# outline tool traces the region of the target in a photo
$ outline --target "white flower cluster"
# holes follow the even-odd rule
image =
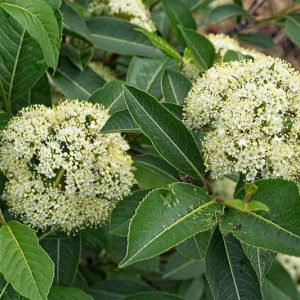
[[[214,66],[210,69],[194,84],[187,97],[185,108],[185,123],[191,130],[201,130],[205,127],[209,132],[203,141],[203,150],[206,167],[212,172],[212,177],[218,178],[228,174],[239,173],[246,174],[246,180],[252,181],[259,177],[265,178],[280,177],[288,179],[296,179],[300,173],[300,138],[300,74],[284,61],[270,57],[265,57],[255,60],[235,61]]]
[[[117,79],[117,76],[115,72],[108,67],[103,64],[102,62],[98,61],[96,62],[91,62],[89,65],[89,67],[106,81],[109,82]]]
[[[230,4],[232,4],[235,2],[232,0],[213,0],[209,5],[209,6],[211,9],[215,8],[219,6]]]
[[[67,233],[106,222],[117,201],[129,193],[134,180],[132,161],[131,157],[125,152],[129,148],[127,142],[118,134],[101,134],[99,131],[108,119],[108,112],[99,105],[75,100],[68,100],[60,103],[52,109],[38,104],[24,109],[15,117],[11,121],[8,126],[1,134],[2,144],[0,148],[0,167],[8,179],[4,193],[4,198],[8,203],[11,212],[21,217],[23,221],[34,227],[44,230],[48,228],[61,230]]]
[[[232,50],[238,52],[242,54],[251,56],[256,59],[261,58],[265,55],[253,49],[248,49],[240,46],[238,42],[234,39],[227,35],[220,33],[222,34],[209,34],[206,36],[210,41],[213,45],[216,51],[215,63],[222,62],[225,54],[228,50]],[[200,70],[197,65],[193,63],[191,59],[184,57],[183,60],[183,66],[182,70],[185,75],[193,82],[198,79]]]
[[[93,2],[89,5],[88,9],[88,13],[90,16],[101,15],[109,15],[122,18],[123,19],[127,19],[131,23],[147,30],[151,32],[155,32],[156,30],[154,23],[151,19],[149,10],[145,6],[142,0],[93,0]]]
[[[282,254],[278,254],[277,257],[277,258],[283,266],[288,272],[297,285],[298,290],[300,293],[300,258],[298,257],[290,256]]]
[[[254,58],[258,58],[263,56],[263,54],[253,49],[248,49],[241,46],[240,45],[236,40],[225,34],[220,33],[222,34],[208,34],[207,37],[215,47],[217,58],[220,62],[223,61],[224,56],[228,50],[232,50],[236,52],[238,52],[244,55],[249,55],[253,57]]]

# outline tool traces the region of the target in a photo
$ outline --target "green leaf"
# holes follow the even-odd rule
[[[254,200],[248,203],[246,203],[243,201],[238,199],[234,199],[232,200],[228,200],[224,201],[224,205],[227,207],[233,208],[237,210],[244,211],[264,211],[269,212],[270,210],[268,206],[267,206],[263,203],[259,201],[256,201]]]
[[[5,96],[3,96],[9,100],[7,101],[14,101],[28,92],[39,78],[46,70],[46,66],[43,60],[43,54],[38,44],[13,18],[0,9],[0,80],[2,83]]]
[[[112,113],[123,110],[127,107],[126,106],[125,101],[123,93],[123,82],[119,80],[114,80],[105,84],[94,92],[91,96],[88,101],[94,103],[99,103],[103,105]]]
[[[211,239],[207,250],[206,261],[206,277],[209,283],[215,300],[233,299],[237,299],[257,300],[262,299],[259,282],[255,272],[248,259],[244,253],[239,241],[235,239],[232,235],[222,236],[218,228],[216,228]]]
[[[134,192],[130,195],[126,197],[121,201],[118,202],[112,213],[110,221],[110,233],[122,236],[127,237],[130,219],[132,218],[139,204],[143,199],[149,192],[149,190],[139,190]]]
[[[141,165],[149,169],[154,171],[159,174],[173,181],[179,181],[179,174],[177,170],[169,164],[163,159],[161,157],[150,154],[145,154],[143,155],[135,156],[134,159],[134,164],[137,165]]]
[[[266,275],[271,267],[276,254],[272,252],[259,248],[247,245],[247,244],[242,243],[241,245],[242,245],[244,252],[248,258],[256,273],[259,281],[262,286],[263,283]]]
[[[175,183],[166,188],[157,189],[149,193],[140,204],[135,214],[130,223],[126,256],[120,264],[120,267],[125,267],[135,262],[151,258],[164,252],[195,234],[212,228],[216,222],[216,213],[223,210],[221,206],[210,200],[210,198],[202,189],[189,184],[179,183]]]
[[[167,55],[179,61],[183,60],[182,59],[181,55],[178,52],[178,51],[163,38],[154,33],[153,33],[141,28],[137,29],[137,30],[141,32],[149,39],[151,43]]]
[[[52,287],[49,294],[48,299],[49,300],[71,300],[69,299],[76,300],[93,300],[93,298],[89,295],[80,289],[79,288],[69,287]]]
[[[186,280],[202,276],[204,273],[204,262],[200,260],[194,259],[190,259],[183,256],[179,253],[175,252],[171,257],[167,264],[163,274],[163,278],[165,279],[174,280]]]
[[[0,273],[0,299],[3,300],[13,300],[18,299],[20,298],[20,294],[19,294],[13,289],[9,283],[5,281],[2,275]]]
[[[81,58],[81,54],[80,50],[74,47],[70,44],[63,44],[61,48],[60,56],[67,56],[70,61],[80,70],[83,71],[83,66]]]
[[[179,0],[164,0],[162,1],[165,12],[170,22],[172,29],[174,32],[178,42],[184,47],[185,47],[185,40],[182,35],[178,27],[178,25],[182,25],[184,27],[196,30],[196,24],[194,19],[188,7],[183,1]]]
[[[47,254],[41,247],[35,234],[34,230],[16,221],[11,221],[0,228],[0,271],[4,276],[5,280],[9,282],[13,287],[16,290],[22,295],[33,300],[45,299],[46,300],[52,283],[54,272],[54,265],[53,263]]]
[[[54,238],[50,237],[42,240],[41,244],[44,249],[49,255],[55,265],[55,273],[53,285],[72,286],[75,280],[76,275],[81,253],[81,240],[79,236],[76,237],[60,238],[61,237]]]
[[[120,279],[113,279],[101,281],[89,288],[89,293],[93,296],[95,300],[122,300],[126,298],[126,296],[137,293],[147,291],[151,291],[151,287],[142,281],[137,279],[122,278]]]
[[[182,73],[169,70],[165,70],[161,80],[161,87],[163,95],[164,98],[166,102],[174,103],[179,105],[183,105],[185,99],[192,85],[188,78],[183,75]]]
[[[105,133],[126,132],[140,132],[140,130],[127,109],[119,111],[118,111],[111,115],[106,124],[102,127],[101,132]]]
[[[197,31],[182,27],[179,27],[183,37],[184,38],[189,50],[192,57],[196,64],[203,69],[206,70],[208,69],[213,65],[216,53],[215,49],[212,43],[204,36],[197,32]]]
[[[164,107],[176,117],[180,120],[182,120],[183,116],[183,107],[179,105],[171,103],[162,103]]]
[[[66,58],[61,58],[60,63],[55,74],[51,79],[50,75],[49,78],[53,83],[53,84],[62,94],[71,99],[75,99],[86,100],[90,98],[93,92],[104,84],[106,82],[102,78],[88,67],[81,71],[77,68]]]
[[[283,28],[285,32],[290,39],[293,43],[300,47],[300,14],[292,14],[285,17],[285,20],[283,24]]]
[[[201,278],[196,278],[192,280],[184,281],[180,284],[177,294],[185,298],[187,300],[197,300],[204,299],[201,297],[204,295],[205,287],[205,281],[202,276]],[[203,298],[206,300],[207,300],[207,298]]]
[[[123,299],[126,300],[154,300],[152,299],[159,300],[183,300],[185,299],[181,297],[174,294],[171,294],[163,292],[148,292],[144,293],[141,293],[129,296]]]
[[[101,132],[105,133],[126,132],[132,132],[136,133],[140,132],[140,129],[132,117],[127,109],[123,110],[121,110],[116,112],[112,114],[104,126],[102,127]],[[181,120],[182,118],[182,106],[180,106],[170,103],[163,103],[163,106],[179,119]],[[123,101],[126,106],[123,94],[122,95],[122,100],[120,98],[119,104],[121,107],[121,101]],[[109,97],[103,98],[105,100],[109,100]],[[94,100],[96,101],[90,101],[96,103],[98,102],[98,101]],[[98,93],[97,90],[94,94],[96,95]],[[99,101],[99,104],[100,103],[105,101]],[[99,90],[99,94],[101,94],[100,89]]]
[[[268,48],[273,47],[274,45],[272,38],[268,35],[260,32],[251,32],[253,33],[239,34],[238,35],[239,40],[240,40],[247,43],[252,44],[259,47]]]
[[[296,216],[300,215],[300,199],[299,190],[296,183],[287,181],[282,179],[271,179],[267,180],[259,180],[255,182],[259,190],[253,195],[252,200],[256,200],[262,202],[270,208],[270,213],[262,212],[259,214],[252,212],[246,212],[231,210],[221,218],[221,230],[223,234],[227,234],[231,232],[239,239],[247,244],[272,251],[296,256],[300,256],[300,219]],[[242,196],[241,192],[238,196]]]
[[[61,5],[61,0],[46,0],[46,1],[51,7],[53,11],[54,9],[54,11],[59,9]]]
[[[60,9],[63,15],[63,21],[64,29],[70,32],[75,34],[93,44],[92,40],[92,36],[91,38],[90,32],[85,22],[77,13],[74,9],[67,5],[63,2]]]
[[[178,119],[170,112],[165,108],[154,98],[148,94],[131,86],[125,86],[124,92],[127,106],[130,113],[135,121],[144,133],[152,142],[154,147],[163,158],[176,168],[186,174],[196,178],[202,178],[201,171],[203,172],[204,170],[203,162],[197,145],[192,135],[182,122]]]
[[[13,113],[17,112],[24,107],[36,104],[42,104],[49,107],[52,103],[52,100],[50,86],[46,74],[39,79],[33,87],[29,90],[27,94],[18,99],[12,103],[12,109]]]
[[[11,115],[5,112],[0,110],[0,129],[4,129],[8,123],[11,117]]]
[[[152,189],[157,188],[164,187],[178,180],[170,179],[170,178],[163,175],[152,169],[150,169],[141,164],[137,164],[136,166],[135,164],[135,176],[138,186],[142,189]]]
[[[212,23],[216,23],[221,22],[228,19],[235,17],[243,16],[245,13],[244,9],[239,5],[231,4],[229,5],[224,5],[216,7],[214,10],[212,10],[209,16],[209,21]]]
[[[51,8],[44,0],[26,1],[28,0],[0,0],[0,8],[4,9],[9,14],[26,30],[31,37],[37,41],[41,48],[43,53],[46,64],[54,69],[56,68],[59,53],[60,39],[59,27],[57,21]]]
[[[210,238],[211,238],[211,231],[209,230],[207,231],[201,232],[193,236],[177,246],[176,247],[177,251],[183,255],[184,256],[191,259],[204,259]]]
[[[225,54],[223,58],[223,62],[240,61],[250,59],[255,59],[252,56],[248,55],[243,55],[242,53],[231,50],[228,50]]]
[[[295,283],[292,279],[289,274],[280,264],[280,263],[275,260],[266,278],[262,289],[264,298],[264,300],[297,300],[300,298]]]
[[[136,26],[126,21],[117,18],[107,17],[98,17],[87,21],[87,25],[91,33],[94,44],[96,47],[106,51],[120,54],[137,56],[152,57],[158,57],[162,56],[162,52],[155,48],[142,33],[135,30]]]
[[[157,98],[159,98],[162,94],[160,85],[162,76],[166,69],[177,70],[178,68],[178,62],[174,60],[167,57],[154,59],[134,57],[131,61],[128,70],[126,82],[129,84],[146,92]]]

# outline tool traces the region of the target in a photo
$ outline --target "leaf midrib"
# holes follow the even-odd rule
[[[110,104],[107,108],[110,109],[116,104],[114,103],[118,103],[117,102],[121,97],[123,93],[123,91],[121,91],[118,95]]]
[[[164,170],[157,167],[157,166],[144,161],[139,160],[134,162],[137,164],[141,164],[139,165],[147,166],[151,169],[157,170],[159,174],[160,173],[162,174],[160,175],[165,175],[167,177],[172,180],[177,180],[177,178],[172,176],[172,175],[167,172]]]
[[[197,260],[193,259],[191,260],[190,260],[175,268],[171,270],[167,273],[166,272],[163,276],[163,278],[167,278],[171,276],[170,275],[174,274],[180,270],[184,269],[186,267],[191,264],[192,264]]]
[[[26,12],[30,15],[41,25],[44,30],[44,31],[46,34],[47,40],[48,38],[49,44],[53,45],[52,44],[51,41],[47,33],[47,31],[45,27],[44,28],[44,24],[40,21],[40,19],[35,16],[35,15],[25,8],[17,5],[6,3],[0,3],[0,6],[10,6],[14,8],[22,10]]]
[[[67,74],[60,69],[58,67],[57,72],[61,73],[64,77],[65,75],[65,78],[72,82],[72,83],[80,89],[85,93],[87,94],[87,97],[90,97],[92,94],[89,92],[79,84],[75,81],[70,78]]]
[[[197,53],[197,49],[196,49],[188,36],[183,29],[182,33],[184,34],[185,40],[186,38],[189,42],[189,47],[193,49],[194,53]],[[199,58],[202,64],[205,68],[206,69],[208,69],[209,68],[206,62],[202,57],[203,56],[199,55],[193,54],[193,55],[197,56],[198,60]],[[189,30],[190,32],[194,34],[195,33]]]
[[[295,24],[296,24],[297,27],[300,28],[300,23],[295,20],[295,18],[288,16],[284,17],[291,22]]]
[[[146,92],[149,92],[150,89],[155,80],[160,72],[161,72],[168,62],[168,60],[165,60],[163,64],[160,64],[158,68],[154,74],[153,75],[151,79],[149,80],[147,85],[145,89]]]
[[[157,235],[149,241],[134,254],[127,262],[127,263],[133,260],[133,258],[137,256],[139,254],[147,247],[156,240],[160,237],[166,232],[173,228],[175,226],[181,223],[194,214],[199,211],[215,203],[214,199],[198,207],[182,217],[175,222],[170,225],[163,230]],[[130,226],[131,228],[132,221],[130,222]],[[130,233],[130,229],[129,227],[129,231]],[[125,259],[124,262],[126,261]]]
[[[170,83],[171,89],[173,93],[176,103],[176,104],[180,105],[179,101],[175,92],[175,89],[172,81],[170,77],[170,76],[167,75],[168,79]]]
[[[10,227],[9,224],[6,224],[7,227],[14,241],[18,248],[20,253],[24,260],[30,274],[30,277],[32,277],[34,285],[35,285],[41,299],[43,299],[41,292],[37,284],[34,276],[28,263],[24,253],[18,242],[13,233],[13,232]]]
[[[57,250],[56,265],[56,284],[59,285],[60,275],[60,238],[58,238],[57,241]]]
[[[232,265],[231,264],[230,256],[228,250],[226,242],[224,237],[222,234],[222,237],[223,241],[226,254],[228,262],[229,267],[230,269],[231,275],[233,282],[236,292],[236,293],[238,300],[241,300],[241,296],[240,298],[238,287],[235,279],[235,276]]]
[[[167,138],[175,147],[178,151],[183,157],[190,165],[201,180],[203,177],[196,167],[194,165],[186,155],[178,146],[166,133],[152,117],[139,102],[135,100],[135,101],[141,108],[149,117],[153,123]],[[129,92],[133,99],[136,99],[128,89],[126,90]],[[155,145],[153,145],[156,150],[160,153],[162,151],[159,151]],[[164,108],[166,111],[174,116],[173,114],[166,109]],[[136,122],[136,118],[132,115],[133,118],[138,125],[138,122]],[[148,136],[148,137],[150,140],[152,139]],[[127,105],[127,100],[126,103]],[[146,133],[145,135],[147,136]],[[170,164],[172,164],[171,162]],[[130,110],[129,111],[130,113]]]
[[[263,217],[250,211],[246,212],[242,211],[244,212],[240,212],[243,213],[253,215],[255,217],[262,220],[263,221],[270,224],[271,225],[278,228],[279,229],[287,233],[288,234],[293,236],[299,239],[300,239],[300,236],[297,235],[292,232],[291,232],[275,223],[270,220]]]
[[[137,43],[133,41],[129,41],[121,39],[111,37],[104,35],[93,33],[91,33],[91,36],[94,37],[101,37],[105,39],[117,41],[120,43],[125,44],[133,45],[137,45],[139,47],[143,47],[148,49],[146,50],[150,50],[153,51],[154,48],[143,43]]]
[[[21,53],[21,48],[23,43],[25,32],[26,32],[25,29],[24,29],[21,35],[19,44],[15,60],[13,70],[11,77],[9,88],[8,99],[8,101],[11,101],[11,97],[13,86],[14,81],[17,67],[19,61],[20,51]]]

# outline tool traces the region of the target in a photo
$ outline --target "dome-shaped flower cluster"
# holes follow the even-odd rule
[[[89,63],[89,67],[106,81],[109,82],[117,79],[117,76],[115,72],[111,69],[99,61],[97,61]]]
[[[284,61],[270,57],[265,57],[254,61],[248,60],[237,62],[224,63],[211,68],[194,84],[186,99],[184,122],[192,130],[209,130],[203,141],[203,152],[207,170],[212,171],[211,175],[217,178],[227,174],[238,173],[246,174],[246,180],[252,181],[259,177],[264,178],[281,177],[289,179],[296,179],[300,173],[300,143],[299,139],[300,131],[300,74]]]
[[[0,167],[8,179],[3,196],[7,201],[12,213],[21,217],[23,221],[34,227],[44,230],[48,228],[61,230],[69,233],[83,228],[97,225],[106,221],[115,205],[122,197],[128,194],[134,181],[132,159],[125,151],[128,150],[128,143],[118,134],[103,134],[99,132],[108,118],[108,112],[99,105],[75,100],[66,100],[52,109],[41,105],[35,105],[24,109],[10,121],[7,128],[1,133],[2,145],[0,149]]]
[[[279,254],[278,253],[277,258],[283,266],[288,272],[297,285],[298,290],[300,293],[300,257],[288,256],[289,255]]]
[[[208,34],[207,37],[211,42],[214,46],[216,51],[217,57],[217,61],[218,59],[221,63],[223,60],[224,56],[228,50],[232,50],[236,52],[238,52],[244,55],[248,55],[253,57],[254,58],[258,58],[264,56],[264,54],[253,49],[250,49],[242,47],[236,40],[227,35],[220,33],[222,34]]]
[[[211,2],[210,0],[209,6],[211,9],[215,8],[219,6],[231,4],[235,3],[234,2],[233,0],[212,0]]]
[[[129,20],[129,22],[140,27],[152,32],[156,31],[155,25],[151,19],[149,10],[145,6],[142,0],[95,0],[88,6],[88,12],[90,16],[101,15],[109,15],[122,18],[123,19]]]
[[[209,34],[205,37],[207,37],[213,45],[215,49],[216,53],[215,63],[222,62],[225,55],[228,50],[231,50],[240,53],[244,55],[248,55],[256,59],[261,58],[265,55],[253,49],[248,49],[241,46],[239,44],[236,40],[227,35],[223,34]],[[197,65],[193,63],[193,62],[190,58],[184,57],[183,60],[183,66],[182,71],[190,80],[194,82],[199,76],[199,72],[201,71]]]

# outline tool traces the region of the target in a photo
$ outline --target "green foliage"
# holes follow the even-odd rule
[[[272,251],[284,253],[296,256],[300,255],[299,249],[300,243],[299,228],[299,220],[292,217],[300,211],[300,198],[298,184],[279,179],[273,180],[261,180],[256,182],[258,189],[257,193],[253,195],[253,200],[258,200],[266,205],[271,207],[271,211],[259,214],[252,212],[246,212],[233,210],[229,210],[224,216],[221,221],[221,230],[224,235],[231,232],[239,239],[248,244]],[[289,200],[288,204],[284,208],[284,214],[282,214],[282,201],[286,196]],[[240,224],[237,230],[235,224]]]
[[[239,5],[225,5],[217,7],[216,7],[210,14],[209,18],[211,23],[216,23],[229,19],[233,17],[237,17],[241,16],[245,14],[245,12],[241,6]]]
[[[177,39],[180,44],[184,47],[186,43],[178,26],[181,25],[184,27],[189,28],[195,30],[196,28],[196,24],[194,19],[192,15],[189,10],[188,6],[181,0],[162,0],[165,12],[168,18]]]
[[[2,94],[4,101],[5,109],[9,110],[8,103],[16,100],[28,92],[39,78],[46,70],[46,65],[43,60],[43,54],[38,44],[12,17],[7,15],[4,11],[0,10],[0,32],[1,36],[0,43],[0,61],[6,62],[0,64],[0,79],[3,87]],[[31,56],[27,54],[31,52]]]
[[[105,126],[97,129],[103,134],[122,134],[127,141],[134,168],[135,183],[129,194],[116,204],[107,224],[67,235],[57,231],[41,231],[21,224],[22,219],[12,216],[3,193],[8,178],[0,171],[0,299],[7,300],[28,299],[73,300],[216,300],[239,299],[289,300],[300,299],[295,281],[275,257],[279,253],[300,257],[300,206],[299,183],[281,179],[264,179],[261,173],[253,184],[245,182],[245,174],[231,174],[230,179],[238,181],[234,196],[224,196],[218,191],[210,172],[204,166],[202,140],[214,127],[214,122],[198,131],[189,130],[183,121],[185,114],[185,100],[196,78],[218,63],[255,59],[242,49],[221,49],[204,33],[211,32],[228,32],[231,37],[260,48],[270,48],[281,43],[275,36],[278,28],[291,42],[285,42],[284,47],[293,53],[300,44],[300,18],[299,1],[294,1],[265,16],[260,15],[261,4],[245,5],[245,1],[235,0],[231,4],[217,5],[217,1],[201,0],[144,0],[146,10],[145,19],[137,23],[133,12],[112,13],[107,9],[92,12],[91,0],[0,0],[0,144],[2,131],[13,117],[23,108],[34,104],[52,106],[64,98],[77,99],[100,105],[107,109],[109,116]],[[149,16],[158,30],[152,32],[145,26]],[[257,29],[271,28],[272,37],[268,31]],[[104,169],[103,180],[109,179]],[[236,77],[232,85],[239,83]]]
[[[153,33],[143,29],[138,29],[138,31],[142,32],[150,41],[151,43],[167,55],[179,61],[181,61],[182,57],[181,56],[176,49],[161,37]]]
[[[91,33],[92,38],[94,45],[98,48],[115,53],[127,55],[134,55],[148,57],[158,57],[162,55],[162,53],[154,47],[142,33],[135,30],[133,30],[137,27],[133,25],[126,21],[115,18],[107,17],[99,17],[88,20],[87,25]]]
[[[21,295],[34,300],[46,299],[52,283],[54,272],[54,266],[52,261],[43,249],[39,246],[38,241],[33,229],[28,228],[26,225],[23,225],[16,221],[10,221],[10,222],[2,226],[0,230],[0,254],[1,258],[0,263],[0,271],[4,276],[4,277]],[[18,275],[22,273],[22,277]]]
[[[223,236],[217,227],[211,238],[207,251],[206,262],[206,275],[209,282],[215,299],[262,299],[259,282],[255,272],[250,262],[244,253],[239,241],[237,240],[231,235]]]
[[[154,98],[142,91],[130,86],[126,86],[125,91],[125,97],[127,106],[130,113],[145,135],[149,137],[157,151],[172,165],[181,171],[196,178],[201,178],[202,176],[199,170],[203,170],[202,159],[196,143],[192,135],[184,125],[171,113],[166,109]]]
[[[174,60],[166,57],[164,58],[151,59],[147,58],[140,58],[136,57],[131,60],[128,70],[126,81],[128,84],[140,89],[148,93],[157,98],[161,97],[161,84],[160,86],[162,76],[166,69],[176,71],[178,67],[178,63]]]
[[[292,14],[288,16],[286,16],[284,23],[284,30],[289,38],[290,38],[292,42],[299,46],[300,46],[299,29],[300,31],[300,14]]]
[[[24,0],[1,0],[0,7],[15,19],[28,33],[32,38],[38,42],[42,50],[46,64],[54,69],[56,68],[59,52],[60,35],[58,23],[50,6],[43,0],[28,1]]]
[[[106,83],[92,94],[88,100],[93,103],[98,103],[103,105],[112,113],[122,110],[126,108],[125,99],[124,100],[122,81],[116,80]]]
[[[153,257],[164,252],[188,238],[199,232],[211,229],[216,223],[216,215],[222,212],[221,207],[209,198],[202,189],[191,185],[180,183],[176,183],[169,186],[168,189],[164,188],[158,189],[153,191],[144,198],[131,221],[129,230],[127,252],[126,256],[121,263],[119,267],[124,267],[135,262]],[[155,218],[157,221],[154,223],[151,221]]]
[[[76,275],[81,254],[81,241],[80,237],[71,237],[67,238],[55,237],[49,237],[42,240],[41,245],[51,258],[55,265],[55,273],[54,277],[53,284],[57,286],[61,285],[66,286],[72,286],[74,283]]]
[[[180,28],[181,32],[190,52],[195,63],[204,70],[209,69],[213,64],[215,57],[215,50],[213,44],[204,36],[193,30],[181,27]]]
[[[161,82],[161,87],[162,91],[165,101],[179,105],[183,105],[185,99],[191,87],[191,83],[182,73],[174,71],[168,70],[166,70],[162,77]]]
[[[52,287],[49,294],[48,299],[51,300],[66,300],[70,299],[79,300],[92,300],[93,298],[83,291],[77,288],[69,287]]]

